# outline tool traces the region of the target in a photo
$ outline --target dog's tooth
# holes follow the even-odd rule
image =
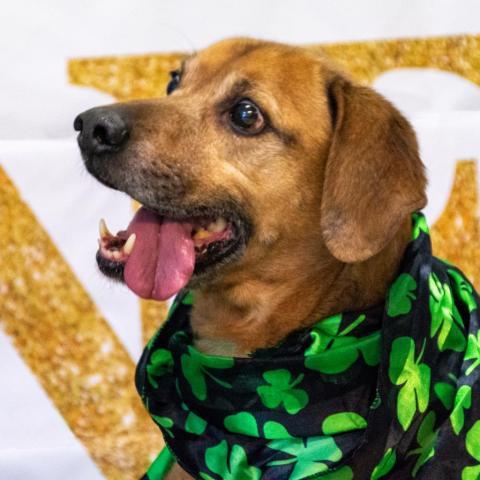
[[[209,237],[211,234],[211,232],[201,228],[195,234],[193,238],[195,239],[193,240],[202,240]]]
[[[133,249],[135,243],[136,237],[136,236],[133,232],[128,238],[126,242],[123,247],[123,252],[128,255],[130,255]]]
[[[216,233],[221,232],[226,229],[227,225],[227,224],[226,220],[222,217],[218,217],[215,221],[210,223],[207,228],[210,232],[214,232]]]
[[[106,238],[113,236],[109,230],[104,219],[102,218],[99,223],[99,228],[100,238],[102,239],[108,237]]]

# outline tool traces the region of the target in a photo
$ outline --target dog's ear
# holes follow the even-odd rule
[[[329,102],[333,123],[332,139],[325,170],[321,210],[321,225],[324,239],[329,250],[336,258],[344,262],[359,262],[367,259],[382,250],[396,233],[402,221],[411,213],[425,206],[426,202],[425,190],[426,184],[424,168],[419,156],[416,136],[410,124],[388,101],[368,87],[355,85],[342,76],[334,76],[328,87]]]

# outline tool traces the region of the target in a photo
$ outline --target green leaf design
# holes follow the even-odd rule
[[[409,313],[412,307],[412,303],[416,298],[415,291],[417,287],[417,284],[414,278],[408,273],[402,273],[395,281],[390,288],[387,299],[387,312],[388,316],[393,317]]]
[[[323,475],[322,474],[321,480],[353,480],[353,472],[351,468],[347,466],[344,466],[339,469],[327,474]]]
[[[365,315],[361,315],[350,325],[340,332],[339,331],[342,319],[342,315],[339,314],[323,320],[316,325],[312,330],[311,334],[312,342],[305,352],[305,366],[310,369],[327,374],[333,374],[340,373],[346,370],[355,363],[361,353],[366,364],[370,366],[375,366],[379,364],[380,360],[380,335],[378,331],[362,338],[346,335],[366,319]]]
[[[285,369],[280,369],[276,370],[271,370],[264,373],[263,377],[269,385],[264,385],[257,388],[257,392],[262,402],[267,408],[274,409],[282,405],[289,414],[296,414],[308,404],[309,398],[305,389],[293,388],[303,381],[304,375],[300,374],[296,379],[292,381],[292,376],[291,372]]]
[[[396,461],[396,452],[390,447],[385,453],[381,460],[378,464],[374,469],[370,478],[370,480],[377,480],[381,478],[386,476],[392,470],[395,465]]]
[[[342,413],[333,414],[327,417],[322,424],[322,432],[326,435],[332,435],[367,428],[367,421],[361,416],[354,412],[340,412]]]
[[[453,430],[457,436],[459,435],[463,428],[464,424],[464,410],[469,409],[471,406],[472,395],[471,392],[471,386],[467,385],[463,385],[457,390],[454,402],[454,407],[451,413],[450,418]]]
[[[429,285],[430,293],[429,302],[431,317],[431,328],[430,335],[432,339],[438,333],[437,341],[439,350],[443,352],[448,349],[460,352],[464,351],[466,342],[463,330],[463,322],[457,308],[454,303],[452,292],[449,285],[440,281],[435,273],[429,274]]]
[[[444,382],[437,382],[434,386],[434,391],[437,396],[440,400],[446,410],[450,411],[452,408],[455,395],[455,387],[451,384]]]
[[[468,341],[464,359],[467,360],[474,360],[474,362],[470,365],[466,371],[466,375],[470,375],[480,364],[480,330],[475,337],[474,333],[468,336]]]
[[[254,437],[259,437],[259,431],[256,419],[251,413],[247,412],[239,412],[239,413],[227,416],[224,420],[224,425],[227,430],[233,433],[238,433],[249,436]]]
[[[205,376],[207,376],[218,384],[225,388],[231,388],[230,384],[215,377],[208,369],[226,369],[231,368],[234,364],[234,359],[229,357],[212,356],[204,355],[199,352],[190,346],[188,346],[188,353],[181,355],[181,365],[182,371],[192,390],[192,392],[198,399],[204,401],[207,397],[207,386]]]
[[[284,439],[293,438],[282,424],[274,421],[267,421],[264,425],[263,429],[265,438],[271,440],[277,440]]]
[[[194,301],[194,295],[192,291],[189,291],[183,298],[181,303],[184,305],[188,305],[189,306],[193,305]]]
[[[479,480],[480,476],[480,465],[472,467],[465,467],[462,472],[462,475],[461,480]]]
[[[342,457],[342,453],[336,444],[333,438],[329,436],[320,436],[316,437],[308,437],[307,439],[297,438],[285,440],[276,440],[269,442],[268,447],[285,453],[292,457],[284,460],[270,462],[267,466],[274,466],[290,464],[295,464],[287,480],[299,480],[328,471],[328,466],[324,461],[339,461]]]
[[[187,417],[185,425],[185,430],[189,433],[200,435],[204,433],[207,426],[207,422],[193,412],[190,411]]]
[[[202,480],[215,480],[214,478],[207,474],[203,472],[200,472],[200,476]]]
[[[234,444],[230,451],[226,440],[222,440],[220,443],[213,447],[206,449],[205,456],[205,463],[208,469],[213,473],[219,475],[222,480],[260,480],[261,476],[261,470],[254,466],[249,466],[247,456],[245,451],[241,446]],[[208,474],[203,472],[199,474],[203,479],[208,480],[213,478]]]
[[[432,411],[426,415],[421,424],[417,433],[417,442],[419,447],[413,450],[411,450],[407,453],[407,457],[413,455],[419,455],[412,472],[413,477],[415,477],[422,466],[430,459],[434,456],[435,452],[434,448],[437,437],[437,432],[435,431],[436,413]]]
[[[158,388],[158,383],[156,378],[160,377],[167,373],[171,372],[173,368],[173,360],[171,352],[168,350],[160,348],[156,350],[151,354],[149,362],[146,367],[147,377],[149,382],[154,389]]]
[[[428,235],[429,234],[429,230],[427,222],[425,216],[420,214],[415,214],[413,215],[414,223],[412,230],[412,239],[415,240],[419,237],[421,231]]]
[[[471,456],[478,462],[480,462],[480,419],[472,427],[468,432],[466,436],[466,449]],[[478,466],[465,467],[462,472],[462,480],[478,480],[480,477],[480,465],[476,465]]]
[[[461,273],[453,269],[448,269],[447,271],[453,282],[452,286],[455,290],[457,294],[463,301],[467,306],[470,313],[478,307],[476,300],[474,296],[474,291],[472,286]]]
[[[170,429],[172,428],[174,424],[173,420],[167,417],[158,416],[154,415],[151,415],[154,421],[168,433],[171,438],[174,438],[174,434],[172,433]]]
[[[397,417],[404,430],[407,430],[411,423],[418,408],[421,413],[425,412],[428,405],[429,397],[431,371],[429,366],[421,362],[425,345],[425,341],[421,352],[415,361],[415,343],[413,339],[409,337],[400,337],[394,340],[390,355],[389,378],[392,383],[401,387],[398,394],[397,401]]]

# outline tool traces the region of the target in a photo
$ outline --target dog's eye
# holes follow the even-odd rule
[[[261,132],[265,124],[265,121],[261,111],[251,100],[242,100],[232,108],[229,116],[232,127],[237,131],[244,134],[256,134]]]
[[[171,79],[167,85],[166,91],[167,95],[170,95],[178,86],[180,82],[180,72],[177,70],[170,72]]]

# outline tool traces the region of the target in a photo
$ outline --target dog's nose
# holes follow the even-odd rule
[[[127,141],[129,134],[129,129],[127,124],[118,111],[108,107],[98,107],[84,112],[76,117],[74,121],[74,129],[79,132],[78,139],[78,143],[82,151],[87,154],[99,154],[115,152],[121,149]]]

